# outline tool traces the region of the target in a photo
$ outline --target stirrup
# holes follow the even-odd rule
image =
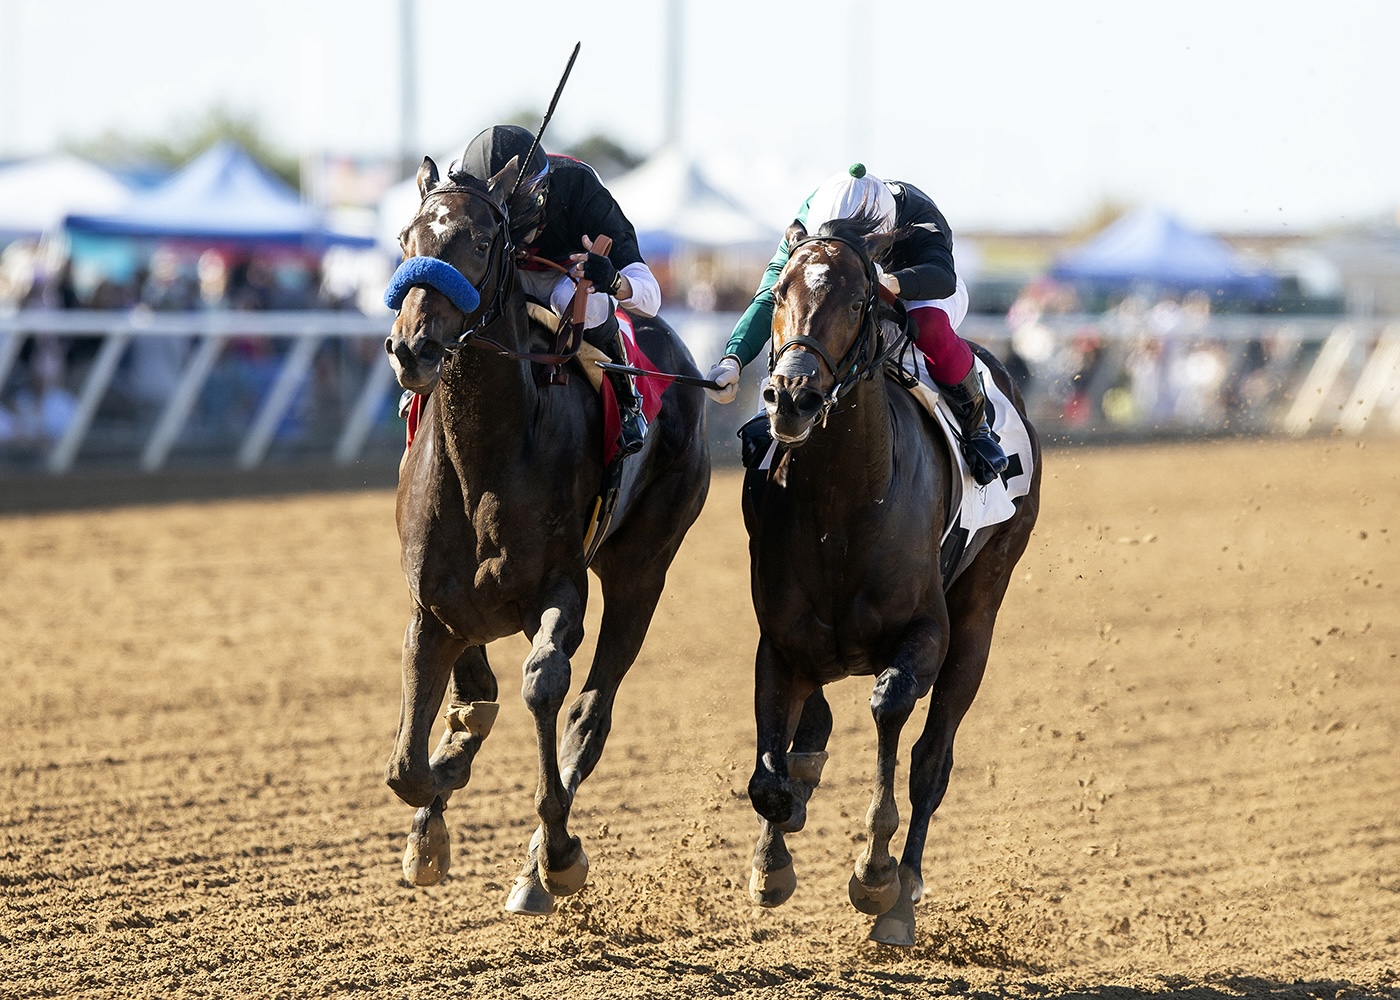
[[[618,455],[629,456],[636,453],[642,449],[648,428],[646,419],[638,404],[625,408],[619,399],[620,432],[618,446]]]

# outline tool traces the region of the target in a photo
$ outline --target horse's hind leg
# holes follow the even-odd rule
[[[430,762],[436,784],[454,790],[464,787],[470,779],[472,761],[491,730],[499,710],[497,682],[487,660],[484,646],[467,646],[453,665],[445,719],[448,725]]]
[[[915,704],[932,682],[942,652],[941,645],[947,629],[929,621],[911,625],[889,666],[877,677],[871,697],[871,708],[877,731],[877,785],[866,819],[868,835],[866,847],[858,859],[849,886],[850,901],[859,911],[878,915],[892,908],[900,897],[900,883],[897,864],[889,852],[890,841],[898,826],[899,817],[894,795],[894,782],[900,733]]]
[[[806,700],[786,760],[789,780],[802,807],[781,824],[762,819],[754,852],[749,891],[753,901],[763,907],[776,907],[787,901],[795,890],[797,882],[791,856],[786,847],[785,834],[799,831],[805,823],[807,803],[819,783],[827,755],[825,750],[832,726],[831,711],[821,691],[817,688]]]

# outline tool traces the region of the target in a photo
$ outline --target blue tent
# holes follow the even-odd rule
[[[1190,229],[1163,210],[1147,207],[1120,218],[1085,244],[1060,257],[1049,271],[1050,277],[1095,291],[1109,293],[1143,287],[1175,292],[1202,291],[1238,299],[1261,300],[1274,295],[1277,279],[1253,267],[1227,244],[1216,237]]]
[[[327,228],[322,212],[300,200],[296,193],[263,169],[241,148],[225,141],[210,148],[160,185],[135,197],[124,210],[108,214],[75,214],[66,217],[65,228],[76,234],[290,244],[320,249],[330,245],[373,246],[372,239],[334,232]]]

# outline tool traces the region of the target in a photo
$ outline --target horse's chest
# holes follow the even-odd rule
[[[921,615],[929,595],[928,574],[918,569],[927,556],[917,544],[889,545],[879,532],[869,536],[816,531],[795,533],[767,549],[759,574],[758,622],[766,637],[784,651],[790,662],[805,664],[824,683],[846,675],[875,673],[884,667],[881,662],[911,620]]]

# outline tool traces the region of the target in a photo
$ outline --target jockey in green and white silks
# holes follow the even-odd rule
[[[880,281],[901,299],[917,330],[916,345],[925,356],[927,368],[959,419],[965,443],[964,451],[977,481],[986,485],[1007,469],[1008,461],[985,420],[985,391],[968,345],[954,332],[968,312],[968,292],[955,270],[951,227],[932,200],[912,184],[869,176],[862,164],[854,164],[848,170],[827,179],[804,201],[795,218],[812,235],[828,220],[866,215],[881,219],[881,231],[896,233]],[[722,387],[706,392],[719,403],[729,403],[736,397],[740,371],[770,342],[774,302],[772,290],[792,251],[784,237],[768,265],[752,301],[732,332],[724,357],[711,368],[708,376]]]

